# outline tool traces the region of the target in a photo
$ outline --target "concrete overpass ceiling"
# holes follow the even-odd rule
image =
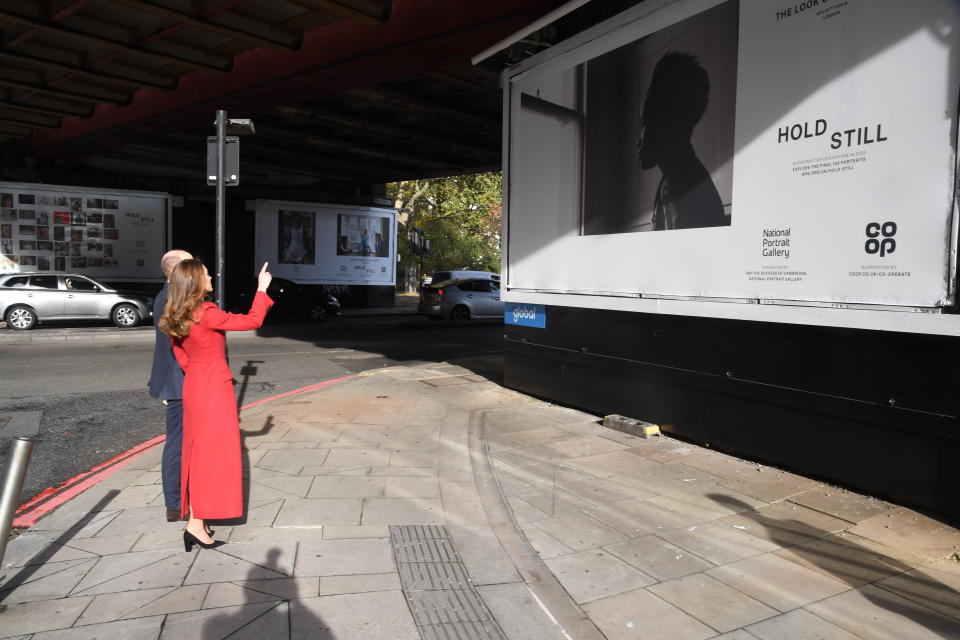
[[[443,0],[5,0],[0,8],[0,144],[16,146],[33,165],[85,176],[143,176],[203,186],[205,136],[212,135],[215,109],[226,108],[233,117],[253,117],[258,133],[241,141],[243,184],[337,191],[400,179],[499,169],[501,148],[501,98],[498,74],[503,68],[637,2],[632,0],[595,0],[545,29],[531,35],[475,68],[468,58],[564,3],[560,0],[490,0],[484,3]],[[29,175],[4,167],[5,179],[30,179]],[[39,174],[36,178],[51,182],[59,177]]]

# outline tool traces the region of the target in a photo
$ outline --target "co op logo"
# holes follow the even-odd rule
[[[894,238],[897,232],[897,224],[891,220],[883,223],[873,222],[868,223],[865,230],[867,238],[864,247],[867,254],[878,254],[882,257],[892,253],[896,250],[896,241]]]

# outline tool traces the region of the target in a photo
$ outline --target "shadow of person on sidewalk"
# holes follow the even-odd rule
[[[286,640],[295,636],[321,640],[335,640],[321,619],[307,608],[296,601],[301,596],[295,592],[296,587],[287,583],[286,588],[280,583],[289,578],[279,562],[282,551],[278,548],[270,548],[263,564],[255,564],[249,571],[244,581],[235,583],[244,589],[245,601],[237,610],[207,618],[203,626],[200,636],[204,640],[221,640],[227,637],[238,640]],[[265,578],[261,569],[265,569],[285,577],[275,579]],[[229,544],[223,552],[229,555]],[[295,635],[294,625],[298,631]],[[277,584],[271,585],[274,580]]]
[[[267,415],[261,427],[255,431],[244,429],[242,419],[240,426],[241,469],[242,477],[242,489],[243,515],[237,518],[221,520],[211,520],[211,523],[223,526],[236,526],[246,524],[250,507],[251,481],[251,467],[250,454],[247,445],[247,438],[260,436],[268,434],[275,425],[272,415]]]
[[[853,539],[853,534],[840,535],[797,520],[774,518],[753,509],[750,505],[730,496],[712,493],[707,496],[718,504],[737,510],[736,516],[752,522],[763,529],[753,534],[778,544],[786,552],[777,554],[797,564],[834,579],[856,589],[876,606],[906,618],[936,633],[945,632],[944,637],[955,637],[959,622],[946,616],[956,617],[960,610],[956,604],[960,595],[956,590],[933,577],[930,570],[924,570],[926,565],[914,566],[899,559],[879,548],[870,548],[868,538],[862,544]],[[864,586],[872,585],[919,606],[912,607],[898,601],[896,597],[880,598]],[[896,586],[878,584],[894,575],[897,579]],[[932,603],[931,596],[935,594],[938,598]],[[944,609],[954,612],[943,615]]]

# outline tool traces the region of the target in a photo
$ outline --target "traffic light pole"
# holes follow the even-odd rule
[[[216,222],[215,239],[216,243],[215,266],[215,301],[218,308],[224,309],[225,291],[224,264],[225,260],[225,186],[226,162],[225,145],[227,118],[227,112],[219,109],[216,113],[216,143],[217,147],[216,160]]]

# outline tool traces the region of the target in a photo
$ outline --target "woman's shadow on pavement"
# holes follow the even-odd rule
[[[960,595],[956,590],[932,577],[929,572],[915,571],[924,568],[908,564],[879,550],[870,548],[846,536],[842,537],[797,520],[772,518],[757,511],[744,502],[723,494],[708,494],[709,498],[719,504],[735,510],[738,516],[748,519],[762,527],[766,535],[760,535],[777,544],[793,556],[787,559],[839,581],[855,589],[877,606],[909,619],[935,632],[944,632],[943,637],[955,637],[959,623],[946,617],[950,615],[956,616],[957,602]],[[920,606],[915,608],[899,602],[896,597],[879,598],[869,589],[861,589],[868,585],[873,585]],[[932,593],[941,593],[939,601],[953,610],[954,614],[944,614],[928,604]],[[898,583],[895,590],[874,584],[893,576],[898,576]]]
[[[204,640],[221,640],[228,637],[232,640],[285,640],[289,638],[309,638],[319,640],[335,640],[332,632],[315,613],[297,599],[278,595],[276,590],[270,590],[259,568],[264,568],[282,575],[287,575],[278,561],[282,552],[279,548],[270,548],[264,563],[251,568],[246,579],[237,585],[245,589],[246,602],[237,607],[229,607],[232,611],[210,617],[205,621],[200,636]],[[284,580],[278,577],[277,582]]]

